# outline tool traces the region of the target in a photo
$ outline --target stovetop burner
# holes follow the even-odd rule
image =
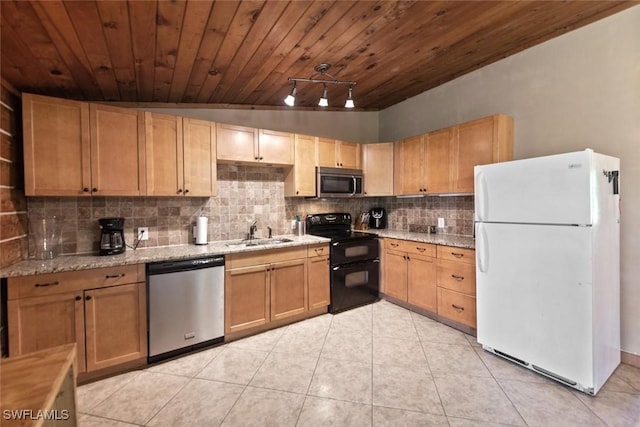
[[[367,233],[351,230],[352,216],[348,213],[323,213],[318,214],[308,215],[306,221],[306,230],[308,234],[329,238],[334,241],[374,239],[378,235],[371,233]]]

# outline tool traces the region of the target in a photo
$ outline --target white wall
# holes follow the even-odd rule
[[[376,142],[378,137],[378,112],[338,111],[302,111],[282,109],[278,110],[225,109],[185,108],[144,108],[144,110],[153,111],[224,123],[306,134],[357,142]]]
[[[496,113],[505,113],[514,117],[515,129],[515,158],[524,158],[589,148],[621,159],[621,197],[622,203],[621,236],[622,350],[640,355],[640,5],[539,45],[461,77],[380,112],[379,121],[379,139],[391,141]]]

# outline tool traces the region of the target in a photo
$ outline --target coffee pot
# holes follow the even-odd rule
[[[124,218],[102,218],[98,220],[101,229],[100,248],[99,255],[113,255],[123,253],[126,248],[123,229],[124,229]]]

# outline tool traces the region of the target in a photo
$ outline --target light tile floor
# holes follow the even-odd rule
[[[328,314],[174,360],[79,387],[78,400],[81,426],[121,426],[134,425],[167,426],[371,426],[479,425],[558,426],[579,425],[640,426],[640,369],[622,364],[595,398],[563,386],[483,351],[472,337],[385,301],[335,315]]]

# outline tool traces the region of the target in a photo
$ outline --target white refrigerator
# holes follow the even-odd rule
[[[596,394],[620,362],[620,307],[619,228],[620,224],[619,181],[619,159],[595,153],[589,149],[584,151],[513,161],[475,167],[475,210],[477,309],[477,339],[484,349],[591,395]]]

